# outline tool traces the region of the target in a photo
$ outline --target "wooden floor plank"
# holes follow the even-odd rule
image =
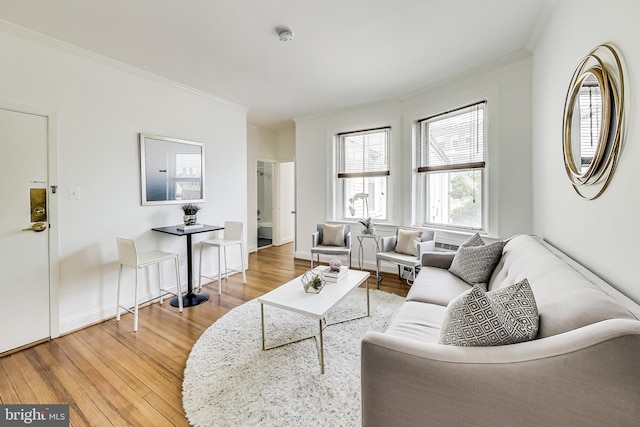
[[[19,403],[19,399],[15,389],[4,367],[4,365],[0,364],[0,403],[5,404],[10,404]]]
[[[281,246],[265,248],[250,254],[246,285],[242,283],[242,274],[236,274],[223,281],[222,295],[218,295],[218,283],[213,281],[202,289],[211,296],[207,302],[195,307],[188,307],[181,313],[166,300],[163,304],[153,303],[140,309],[139,332],[133,333],[133,316],[124,313],[120,322],[111,319],[53,340],[0,358],[0,400],[3,404],[66,403],[70,405],[70,426],[188,426],[182,405],[182,383],[185,364],[193,345],[204,331],[218,319],[234,308],[261,295],[309,269],[309,261],[293,259],[293,243]],[[384,274],[381,290],[405,296],[409,287],[394,274]],[[373,271],[369,284],[373,289],[376,285]]]

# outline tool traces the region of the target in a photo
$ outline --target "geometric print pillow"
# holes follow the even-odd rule
[[[469,238],[463,243],[459,246],[481,246],[485,245],[485,244],[478,232],[474,234],[474,235]]]
[[[493,271],[500,260],[505,242],[499,241],[488,245],[474,246],[469,246],[461,245],[456,252],[453,260],[450,266],[449,271],[471,285],[480,285],[486,290],[486,284],[490,278]]]
[[[526,278],[520,282],[503,288],[488,292],[484,292],[481,287],[475,286],[450,302],[447,308],[440,336],[439,343],[459,346],[492,346],[518,343],[534,339],[538,333],[539,318],[536,301]]]

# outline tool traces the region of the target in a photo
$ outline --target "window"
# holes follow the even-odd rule
[[[484,209],[485,151],[485,112],[486,102],[481,102],[418,121],[417,147],[418,173],[423,175],[423,187],[425,194],[424,222],[430,225],[479,230],[484,228]]]
[[[347,219],[361,219],[370,217],[375,220],[387,220],[387,181],[390,174],[389,163],[389,138],[390,128],[382,128],[337,134],[337,162],[338,178],[342,185],[342,218]]]

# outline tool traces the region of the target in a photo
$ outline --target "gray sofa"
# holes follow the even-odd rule
[[[503,248],[503,254],[488,283],[488,291],[504,287],[526,278],[534,293],[539,315],[539,329],[536,339],[515,344],[485,347],[467,347],[438,344],[447,303],[472,287],[447,270],[454,254],[438,252],[423,254],[422,267],[401,308],[384,333],[370,331],[364,335],[361,346],[362,426],[640,426],[640,307],[552,246],[533,236],[521,235],[509,240]]]

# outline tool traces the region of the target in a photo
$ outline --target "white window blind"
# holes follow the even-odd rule
[[[358,178],[382,176],[386,176],[390,175],[389,161],[389,133],[390,129],[389,127],[338,134],[338,178]]]
[[[486,102],[481,102],[418,121],[418,172],[431,172],[452,170],[484,168],[485,164],[484,130],[485,108]]]

